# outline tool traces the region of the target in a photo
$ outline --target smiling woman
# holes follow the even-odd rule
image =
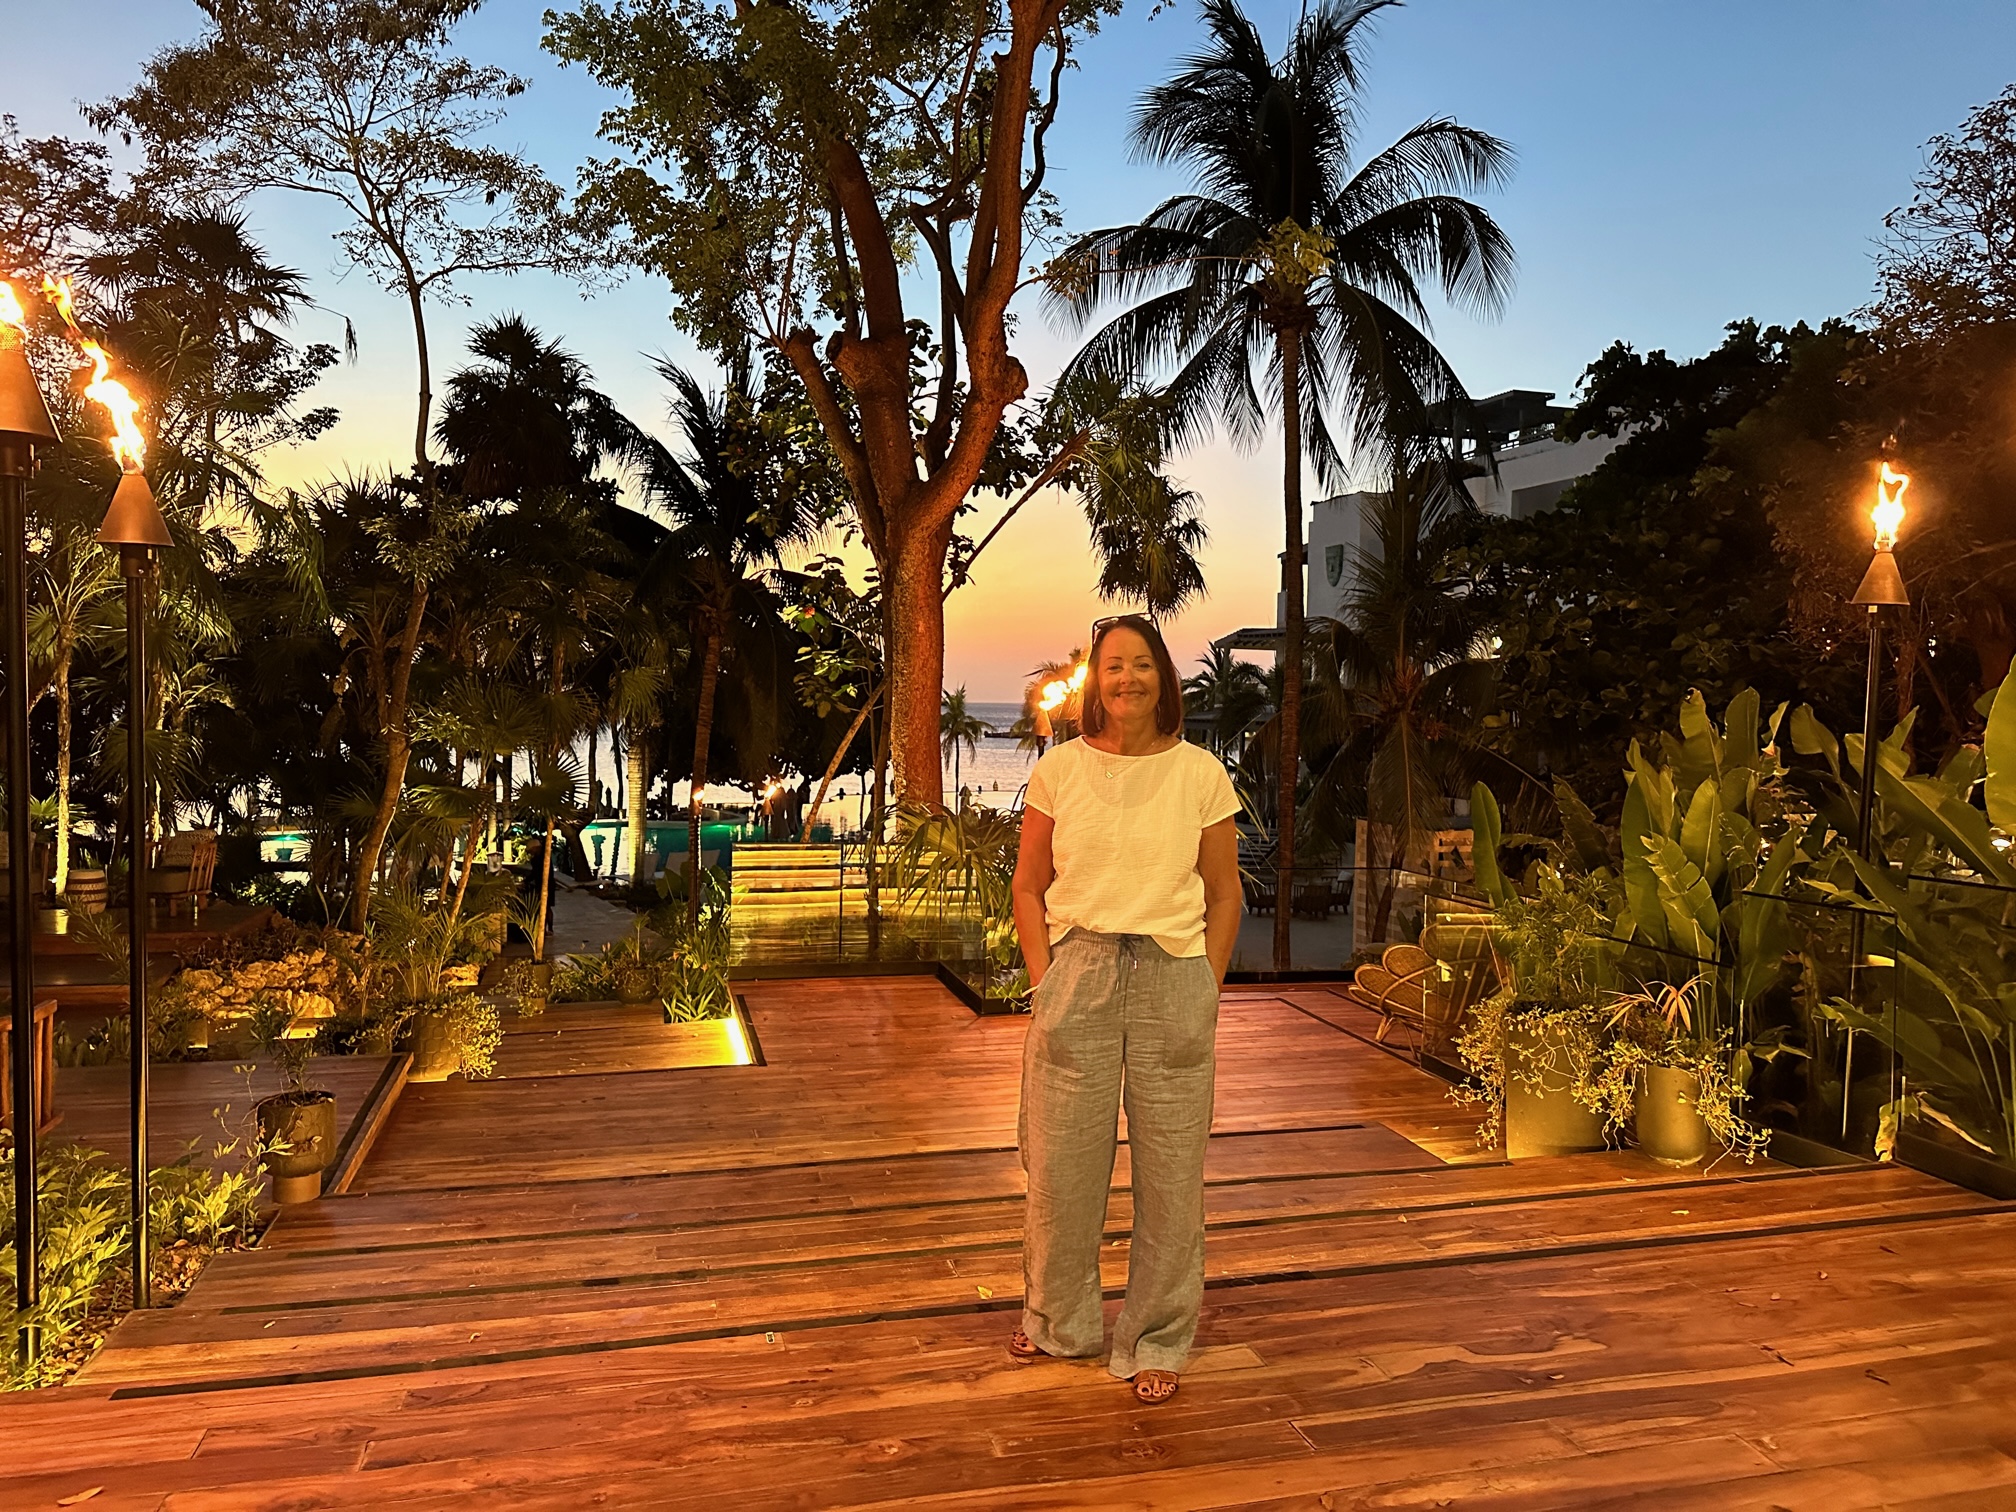
[[[1241,904],[1234,823],[1239,804],[1221,762],[1181,739],[1182,692],[1166,647],[1150,621],[1124,615],[1095,625],[1082,718],[1085,734],[1046,753],[1031,775],[1014,888],[1015,918],[1035,992],[1024,1054],[1020,1138],[1029,1184],[1024,1247],[1026,1310],[1009,1348],[1015,1357],[1097,1355],[1104,1335],[1098,1260],[1124,1085],[1136,1210],[1127,1292],[1107,1367],[1147,1403],[1171,1397],[1197,1328],[1203,1261],[1202,1163],[1211,1120],[1218,993],[1236,938]]]

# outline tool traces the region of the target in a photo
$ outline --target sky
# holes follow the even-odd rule
[[[1687,356],[1714,346],[1728,321],[1814,322],[1866,301],[1883,214],[1908,198],[1924,144],[2016,78],[2016,6],[1993,0],[1416,0],[1380,16],[1369,58],[1360,146],[1368,154],[1424,118],[1446,115],[1510,141],[1520,164],[1508,187],[1484,200],[1517,248],[1521,273],[1510,305],[1496,321],[1438,309],[1434,334],[1474,395],[1515,387],[1571,394],[1582,370],[1613,340]],[[329,434],[267,464],[277,483],[383,468],[410,448],[414,359],[403,303],[342,266],[327,213],[299,196],[268,195],[250,205],[255,230],[273,255],[307,274],[319,306],[299,323],[300,339],[338,341],[345,316],[361,336],[360,362],[332,372],[314,397],[344,415]],[[1017,700],[1030,668],[1077,645],[1100,606],[1083,516],[1070,498],[1047,494],[1022,511],[948,605],[946,682],[977,700]],[[1071,232],[1135,219],[1188,184],[1181,171],[1131,162],[1124,143],[1133,103],[1198,43],[1195,8],[1180,3],[1156,17],[1138,0],[1084,48],[1065,89],[1049,176]],[[661,425],[665,397],[652,358],[706,365],[672,323],[666,288],[641,274],[591,296],[562,279],[540,275],[466,282],[467,303],[435,310],[430,325],[438,372],[454,368],[470,323],[515,310],[587,361],[601,387],[637,420]],[[201,13],[186,0],[91,0],[88,47],[41,2],[0,0],[10,55],[3,109],[31,136],[89,133],[76,108],[127,88],[155,50],[198,31]],[[1272,621],[1282,535],[1279,444],[1243,454],[1219,439],[1182,456],[1174,469],[1205,499],[1207,598],[1170,625],[1171,649],[1186,666],[1228,629]],[[492,0],[458,31],[460,50],[529,79],[499,135],[565,183],[598,150],[596,119],[613,97],[541,52],[539,0]],[[1015,345],[1039,390],[1069,354],[1073,337],[1025,304]],[[1250,12],[1273,47],[1283,46],[1300,6],[1252,0]]]

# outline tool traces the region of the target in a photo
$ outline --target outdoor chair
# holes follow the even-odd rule
[[[1353,1000],[1381,1016],[1382,1022],[1375,1035],[1375,1042],[1383,1044],[1396,1025],[1414,1031],[1418,1042],[1426,1033],[1437,968],[1435,959],[1417,945],[1399,944],[1388,947],[1378,964],[1358,966],[1347,992]]]
[[[169,913],[174,914],[185,900],[196,906],[208,901],[217,859],[216,833],[210,829],[195,829],[171,834],[156,845],[149,881],[149,894],[156,900],[166,900]]]

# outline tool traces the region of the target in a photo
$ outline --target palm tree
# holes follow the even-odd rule
[[[1074,357],[1070,372],[1137,373],[1174,366],[1165,391],[1177,435],[1190,440],[1219,422],[1243,445],[1260,441],[1271,406],[1281,414],[1284,440],[1284,632],[1275,964],[1289,967],[1295,791],[1299,773],[1303,595],[1302,470],[1306,459],[1325,482],[1341,482],[1346,455],[1325,414],[1336,411],[1350,449],[1392,453],[1423,432],[1432,406],[1463,401],[1463,385],[1428,336],[1422,283],[1433,280],[1453,302],[1488,311],[1502,303],[1513,270],[1510,243],[1488,214],[1461,195],[1500,183],[1510,167],[1511,151],[1500,140],[1445,119],[1428,120],[1352,170],[1365,23],[1393,0],[1328,0],[1304,14],[1282,59],[1270,60],[1258,30],[1233,0],[1203,0],[1208,41],[1176,77],[1148,91],[1137,112],[1132,142],[1151,161],[1191,165],[1201,191],[1169,198],[1140,223],[1096,231],[1074,241],[1063,264],[1084,274],[1052,283],[1058,300],[1080,321],[1113,304],[1127,305]]]
[[[473,499],[526,499],[542,490],[579,488],[591,481],[603,459],[619,457],[635,438],[635,427],[594,387],[585,364],[515,314],[475,326],[468,341],[474,361],[449,378],[434,435],[461,472],[461,492]]]
[[[1475,516],[1472,504],[1441,467],[1426,464],[1404,472],[1368,512],[1374,543],[1360,555],[1343,617],[1320,636],[1314,649],[1306,731],[1315,769],[1309,818],[1340,842],[1344,824],[1362,810],[1374,854],[1357,857],[1363,885],[1376,888],[1375,932],[1382,936],[1399,868],[1421,868],[1431,833],[1445,824],[1448,799],[1493,768],[1501,784],[1527,777],[1486,744],[1496,685],[1496,666],[1483,652],[1484,614],[1458,564]]]
[[[966,688],[962,684],[957,690],[942,694],[941,729],[941,753],[954,764],[954,791],[961,791],[960,760],[962,745],[967,754],[977,755],[978,740],[986,734],[988,727],[968,710]]]
[[[743,421],[730,413],[731,396],[709,396],[694,376],[663,359],[655,367],[674,390],[669,414],[681,432],[687,453],[681,458],[654,437],[636,434],[627,450],[644,497],[674,519],[674,529],[645,575],[675,577],[684,584],[699,674],[688,824],[688,921],[697,925],[700,906],[699,874],[702,808],[714,722],[714,708],[725,648],[739,621],[776,622],[778,605],[758,579],[766,569],[777,567],[783,549],[810,541],[822,526],[814,501],[798,491],[771,489],[763,472],[736,469]],[[749,363],[737,362],[728,375],[733,404],[742,409],[749,404]]]
[[[1242,737],[1272,709],[1267,676],[1253,663],[1241,661],[1228,649],[1214,644],[1208,654],[1199,660],[1201,671],[1184,680],[1184,689],[1192,707],[1211,717],[1210,736],[1213,749],[1222,756],[1232,751]]]

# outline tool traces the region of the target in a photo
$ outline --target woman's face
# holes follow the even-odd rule
[[[1136,631],[1124,626],[1109,631],[1100,645],[1097,670],[1101,700],[1110,718],[1129,723],[1152,718],[1160,696],[1160,681],[1157,666],[1146,639]]]

